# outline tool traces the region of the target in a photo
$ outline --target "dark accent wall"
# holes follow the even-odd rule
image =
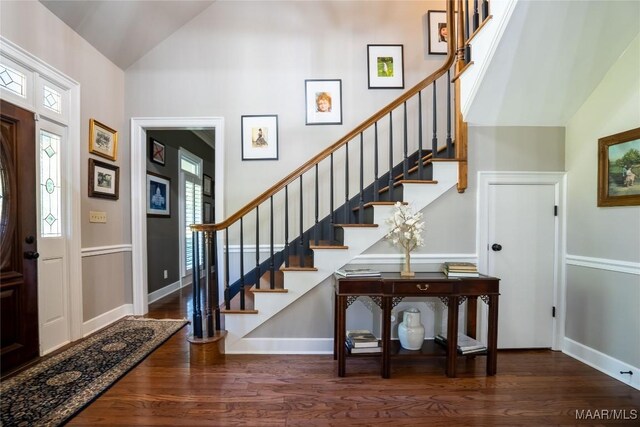
[[[148,288],[149,293],[156,291],[180,280],[179,215],[179,149],[183,148],[203,159],[204,173],[214,178],[215,153],[212,148],[192,132],[187,130],[168,130],[164,131],[147,131],[148,143],[151,137],[164,144],[166,148],[165,166],[149,161],[149,148],[147,148],[147,171],[162,175],[171,180],[170,203],[171,217],[165,218],[147,217],[147,254]],[[204,196],[203,201],[215,206],[213,197]],[[167,270],[168,276],[164,279],[164,270]]]

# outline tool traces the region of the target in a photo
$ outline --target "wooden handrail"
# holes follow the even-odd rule
[[[191,231],[216,231],[226,229],[302,175],[311,169],[318,163],[325,159],[355,137],[383,118],[393,110],[446,73],[452,66],[456,57],[455,29],[454,12],[456,1],[461,2],[460,0],[447,0],[447,23],[451,37],[448,37],[448,55],[444,64],[433,73],[363,122],[336,142],[303,164],[236,212],[220,223],[212,224],[197,224],[191,225]]]

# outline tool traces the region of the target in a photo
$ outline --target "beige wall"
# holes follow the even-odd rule
[[[0,6],[0,34],[27,51],[80,83],[81,103],[81,195],[81,225],[83,249],[115,245],[127,245],[131,243],[130,230],[130,196],[128,128],[124,115],[124,72],[108,60],[37,1],[1,1]],[[117,256],[99,256],[82,259],[83,278],[92,277],[90,281],[83,280],[84,321],[131,301],[131,271],[122,265],[130,260],[130,252],[125,251]],[[92,117],[118,131],[119,143],[116,165],[120,167],[119,201],[114,201],[87,197],[88,177],[88,143],[89,121]],[[107,212],[107,224],[89,224],[88,219],[90,210]],[[96,260],[100,260],[102,271],[109,274],[96,274]],[[100,300],[100,308],[87,302]],[[104,288],[112,291],[103,293]]]
[[[640,206],[608,207],[597,207],[597,163],[598,139],[640,126],[640,34],[634,40],[571,120],[566,127],[566,159],[568,175],[567,268],[567,312],[566,337],[636,367],[640,367],[640,336],[637,329],[640,324],[640,277],[635,266],[636,274],[620,272],[620,263],[640,264]],[[605,269],[575,265],[574,257],[583,257],[603,264]]]

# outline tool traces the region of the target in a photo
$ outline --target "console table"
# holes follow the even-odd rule
[[[359,296],[369,296],[382,310],[382,335],[381,340],[382,352],[374,355],[366,354],[370,357],[382,357],[381,377],[390,378],[390,364],[392,358],[409,356],[438,355],[446,356],[446,376],[456,377],[458,314],[458,307],[462,302],[467,301],[467,315],[466,334],[476,338],[476,313],[478,297],[489,306],[486,372],[489,376],[496,374],[497,362],[497,342],[499,279],[487,276],[458,278],[449,278],[442,273],[418,273],[412,278],[401,277],[399,273],[382,273],[381,277],[335,277],[334,359],[338,359],[338,376],[345,377],[346,351],[345,345],[346,333],[346,310]],[[439,297],[447,306],[447,347],[445,352],[430,340],[426,340],[422,350],[411,351],[402,349],[398,350],[396,344],[392,350],[391,333],[391,311],[403,297]]]

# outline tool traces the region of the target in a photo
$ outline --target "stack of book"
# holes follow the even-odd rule
[[[377,277],[382,275],[380,271],[367,268],[346,268],[340,269],[335,271],[335,274],[342,277]]]
[[[468,262],[445,262],[443,265],[443,272],[449,277],[479,277],[479,275],[476,264]]]
[[[348,352],[352,354],[375,353],[380,353],[382,349],[380,346],[379,340],[368,330],[351,330],[347,331],[345,344]]]
[[[457,347],[458,353],[465,355],[468,354],[481,353],[487,350],[486,346],[480,342],[462,333],[458,333],[458,338]],[[435,342],[446,346],[447,338],[443,334],[439,334],[434,337]]]

